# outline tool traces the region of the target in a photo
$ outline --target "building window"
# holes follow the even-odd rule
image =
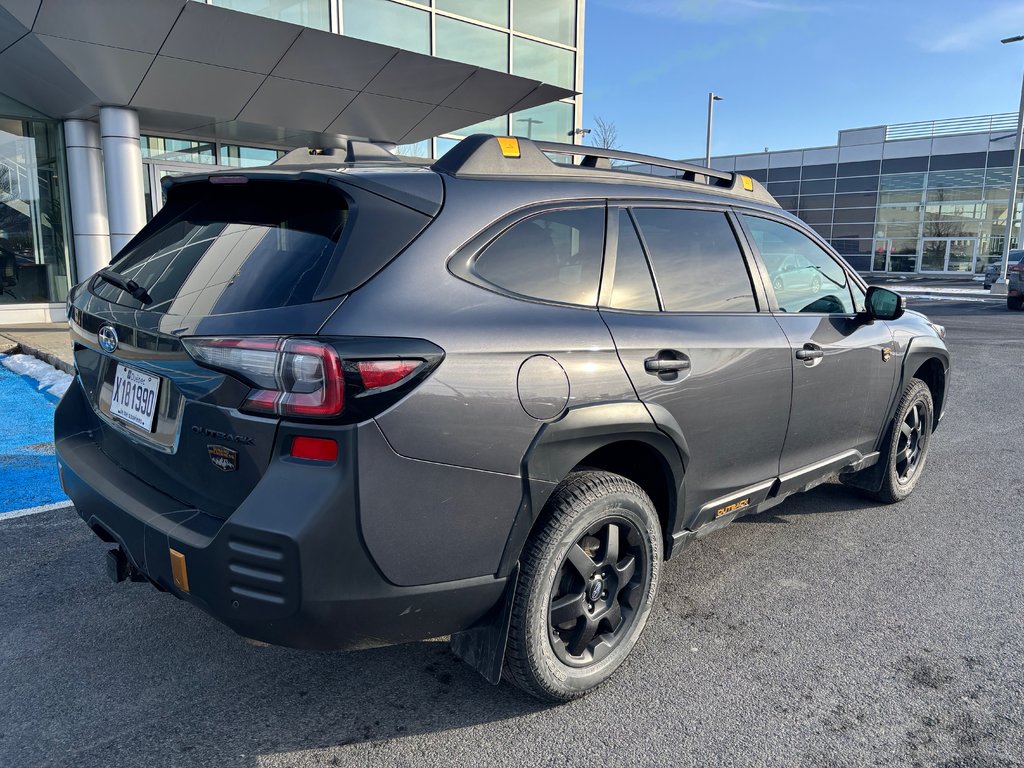
[[[322,30],[330,30],[330,13],[329,0],[210,0],[210,4],[238,11]]]
[[[214,143],[194,140],[142,135],[140,139],[141,153],[144,160],[194,163],[215,165],[217,161]]]
[[[513,11],[513,30],[568,45],[575,45],[576,19],[576,0],[515,0]]]
[[[342,30],[345,35],[424,54],[430,54],[430,13],[386,0],[343,0]]]
[[[64,172],[57,125],[50,122],[0,118],[0,303],[63,302],[66,298],[70,281],[64,223],[65,204],[62,192]]]
[[[442,16],[437,16],[435,54],[439,57],[504,72],[508,72],[508,35],[491,29]]]
[[[521,38],[515,36],[513,44],[513,73],[525,77],[569,89],[574,89],[575,73],[575,56],[572,51]]]
[[[457,130],[451,131],[452,135],[461,136],[467,136],[479,133],[485,133],[495,135],[509,135],[507,116],[503,115]]]
[[[435,0],[435,5],[438,10],[450,12],[459,15],[492,24],[496,26],[509,27],[509,0]]]
[[[434,154],[435,159],[443,156],[451,149],[459,143],[460,139],[438,138],[434,140],[436,147]]]
[[[510,123],[511,133],[515,135],[537,140],[560,142],[566,142],[573,127],[573,105],[565,102],[555,102],[512,114]]]
[[[398,145],[396,149],[396,154],[406,157],[423,158],[431,158],[431,140],[427,139],[416,143],[410,144]]]
[[[226,144],[219,147],[219,164],[224,166],[241,167],[256,167],[270,165],[286,153],[280,150]]]

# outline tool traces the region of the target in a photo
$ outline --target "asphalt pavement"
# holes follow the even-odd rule
[[[451,655],[443,641],[347,654],[313,653],[250,645],[199,611],[143,584],[108,582],[101,544],[70,509],[0,521],[0,766],[305,766],[478,765],[999,766],[1024,766],[1024,527],[1021,522],[1024,313],[1009,313],[999,301],[910,301],[947,327],[956,369],[946,418],[934,438],[925,476],[912,498],[898,506],[878,506],[839,486],[822,487],[708,537],[666,567],[654,614],[634,653],[609,683],[581,701],[558,707],[543,706],[505,684],[493,688]]]

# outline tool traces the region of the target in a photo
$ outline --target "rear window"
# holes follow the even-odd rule
[[[667,311],[702,312],[756,312],[757,308],[745,262],[734,233],[725,214],[721,212],[667,208],[637,208],[632,211],[646,244],[664,306]]]
[[[147,290],[153,302],[145,304],[113,285],[97,279],[91,289],[95,295],[119,305],[173,315],[214,315],[282,307],[310,302],[335,254],[349,215],[345,197],[325,184],[252,181],[237,185],[203,184],[177,189],[169,205],[150,225],[154,230],[113,265],[111,269]]]

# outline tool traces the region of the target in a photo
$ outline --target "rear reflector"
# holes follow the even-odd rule
[[[379,389],[397,384],[415,371],[421,364],[423,360],[378,360],[374,361],[361,361],[356,364],[363,385],[366,390],[372,390]]]
[[[338,456],[338,446],[335,440],[301,436],[293,438],[290,453],[293,458],[330,462],[336,461]]]
[[[189,592],[189,586],[185,556],[180,552],[173,549],[169,549],[170,558],[173,581],[176,587],[185,592]]]

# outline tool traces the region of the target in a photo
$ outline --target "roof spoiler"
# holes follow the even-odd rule
[[[485,134],[475,134],[464,139],[431,166],[433,170],[456,177],[524,176],[536,177],[573,175],[607,179],[614,175],[619,181],[624,176],[637,177],[642,175],[612,165],[612,160],[639,165],[646,165],[669,170],[675,173],[646,175],[642,178],[702,188],[705,192],[709,186],[778,207],[778,204],[762,185],[748,176],[654,156],[599,147],[540,141],[519,137],[497,137]],[[569,162],[554,162],[548,155],[567,157]],[[573,161],[580,156],[579,164]]]

